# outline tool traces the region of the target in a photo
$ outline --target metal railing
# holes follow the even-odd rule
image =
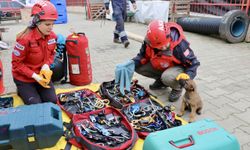
[[[103,3],[103,0],[66,0],[67,6],[84,6],[88,4],[86,3]]]
[[[191,12],[196,12],[200,13],[211,14],[219,16],[222,16],[227,12],[231,10],[239,9],[240,10],[245,11],[248,16],[250,16],[250,12],[249,10],[250,4],[250,0],[192,0],[190,6],[191,4],[190,10],[191,8]]]
[[[225,13],[231,10],[239,9],[246,12],[250,18],[250,0],[191,0],[190,9],[191,12],[196,12],[200,13],[211,14],[219,16],[223,16]],[[86,6],[88,1],[88,0],[71,0],[66,0],[67,4],[67,6]],[[90,2],[97,1],[101,1],[99,0],[89,0],[90,1]]]
[[[67,7],[68,6],[85,6],[86,4],[86,0],[66,0]]]

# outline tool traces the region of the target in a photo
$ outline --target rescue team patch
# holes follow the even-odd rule
[[[166,62],[164,63],[160,63],[161,67],[164,68],[168,68],[169,66],[170,65]]]
[[[51,39],[48,41],[48,45],[56,43],[56,40],[55,39]]]
[[[184,53],[184,56],[188,56],[190,52],[189,49],[186,49]]]
[[[26,47],[17,42],[15,46],[16,48],[20,50],[24,50],[25,48]]]
[[[16,56],[20,56],[20,52],[19,51],[14,49],[13,52],[14,55]]]

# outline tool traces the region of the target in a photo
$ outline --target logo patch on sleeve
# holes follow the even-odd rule
[[[15,46],[15,48],[17,48],[19,50],[24,50],[25,48],[26,47],[17,42]]]
[[[164,68],[168,68],[169,66],[170,65],[166,62],[164,63],[160,63],[161,67]]]
[[[184,56],[188,57],[186,56],[188,56],[190,52],[189,49],[186,49],[184,53]]]
[[[48,45],[56,43],[56,40],[55,39],[51,39],[48,41]]]
[[[13,52],[14,55],[16,56],[20,56],[20,52],[19,51],[14,49]]]

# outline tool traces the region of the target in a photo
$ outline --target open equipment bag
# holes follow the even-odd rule
[[[103,99],[104,98],[111,100],[110,101],[110,105],[116,108],[121,109],[126,105],[142,100],[149,97],[153,94],[151,94],[142,86],[138,84],[138,80],[133,80],[131,84],[130,92],[129,92],[125,90],[125,94],[122,94],[119,89],[119,85],[117,84],[115,84],[115,80],[111,80],[113,81],[103,82],[100,86],[99,93]]]
[[[83,89],[74,91],[73,91],[57,94],[57,103],[61,108],[61,109],[65,111],[67,115],[68,115],[71,119],[74,114],[79,114],[89,112],[94,110],[101,109],[105,107],[109,104],[109,100],[105,99],[103,99],[97,94],[91,90],[86,88]]]
[[[140,138],[144,139],[149,133],[166,129],[182,125],[182,121],[178,119],[175,117],[175,113],[173,112],[174,108],[173,106],[168,106],[168,105],[163,107],[157,100],[155,100],[151,97],[150,97],[143,100],[127,105],[123,107],[122,112],[130,122]]]
[[[123,115],[122,113],[114,108],[110,107],[107,107],[102,109],[82,114],[77,114],[73,116],[72,120],[71,125],[67,127],[66,133],[65,135],[68,142],[82,149],[87,150],[126,150],[131,149],[134,145],[138,138],[137,134],[128,121]]]

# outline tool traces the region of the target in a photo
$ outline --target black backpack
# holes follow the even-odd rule
[[[53,64],[50,65],[50,67],[53,72],[52,79],[51,77],[52,82],[56,82],[61,81],[61,83],[66,83],[67,81],[67,55],[65,43],[65,37],[60,34],[59,33],[57,40],[57,44],[56,53]]]

